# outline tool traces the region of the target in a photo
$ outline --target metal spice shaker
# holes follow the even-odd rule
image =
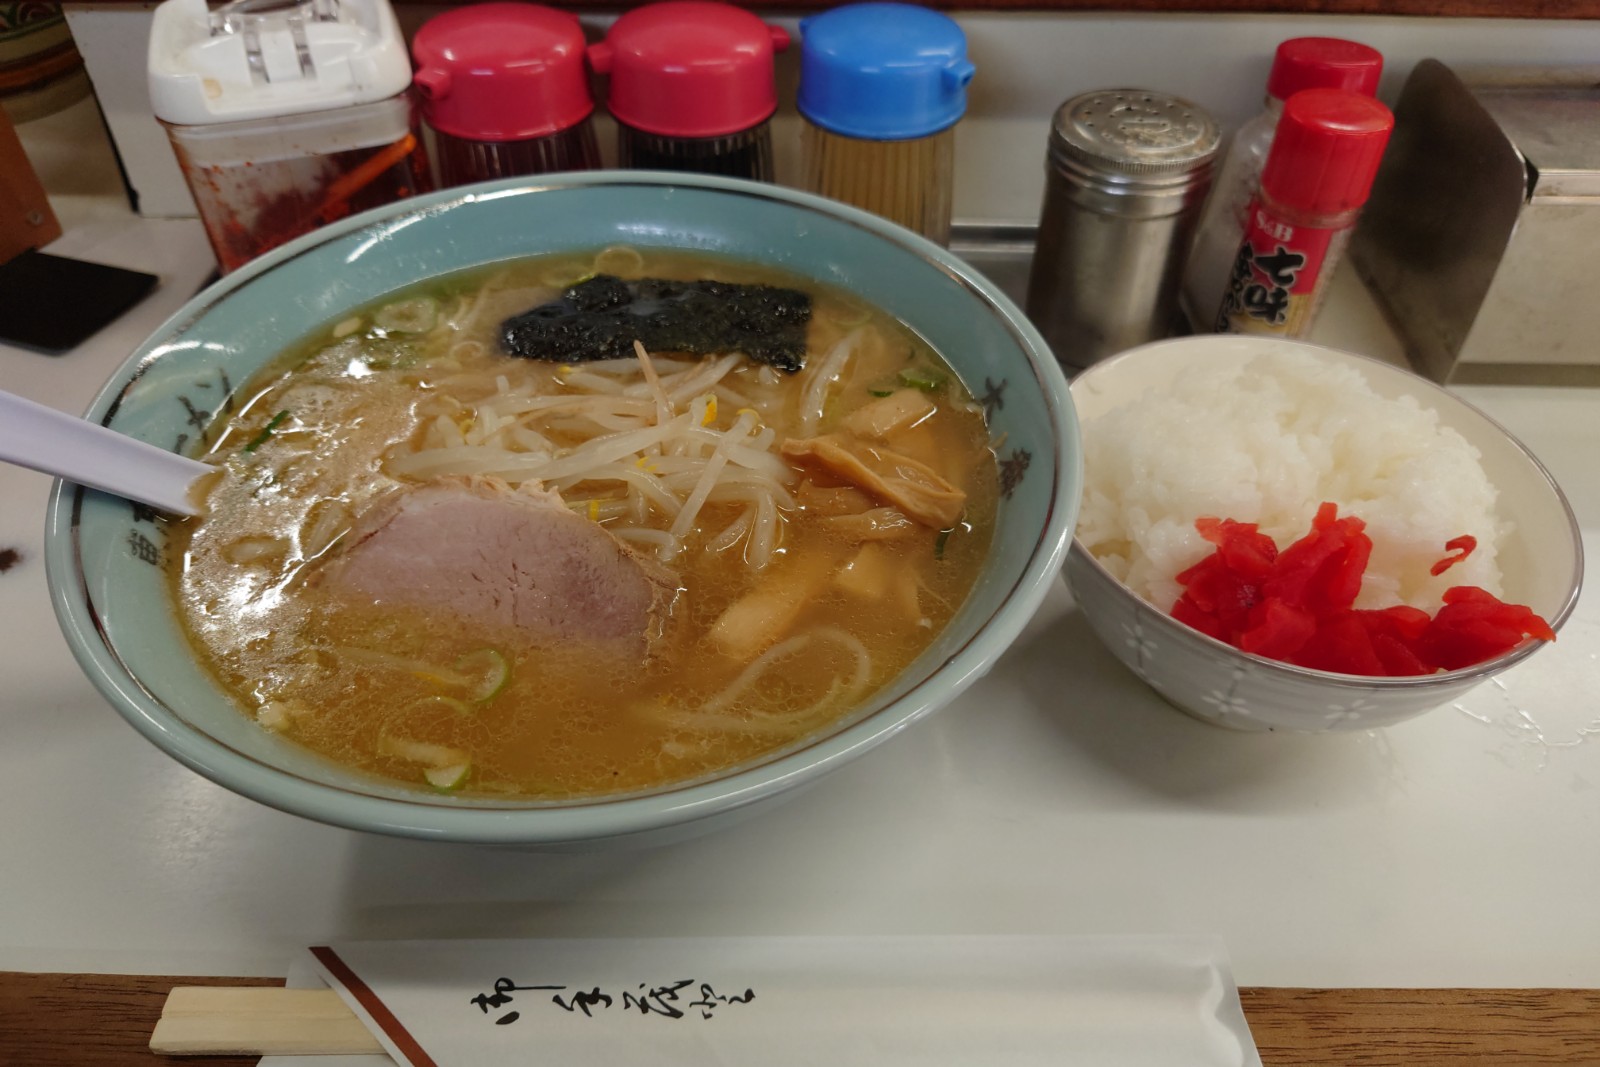
[[[1139,344],[1168,336],[1178,329],[1178,288],[1193,230],[1210,185],[1219,139],[1218,126],[1203,110],[1181,98],[1136,88],[1092,91],[1070,99],[1056,111],[1049,139],[1046,188],[1025,310],[1069,373]]]

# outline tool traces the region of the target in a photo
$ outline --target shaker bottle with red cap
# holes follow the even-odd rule
[[[1394,124],[1391,111],[1373,97],[1341,89],[1310,89],[1289,97],[1262,174],[1259,190],[1248,208],[1245,237],[1237,250],[1215,327],[1218,332],[1266,334],[1292,338],[1306,335],[1327,293],[1327,286],[1370,190]]]
[[[602,42],[589,46],[589,61],[596,72],[609,75],[607,107],[618,124],[618,165],[625,168],[690,171],[771,181],[773,166],[769,121],[777,107],[773,55],[789,46],[789,34],[736,7],[707,0],[667,0],[633,9],[617,19]]]
[[[1183,303],[1196,328],[1209,331],[1245,228],[1246,211],[1257,187],[1286,100],[1299,91],[1316,88],[1343,89],[1369,96],[1375,95],[1384,64],[1381,53],[1365,44],[1331,37],[1300,37],[1283,41],[1277,48],[1266,87],[1265,109],[1240,127],[1228,147],[1202,215],[1184,273]]]
[[[491,2],[453,9],[429,19],[415,34],[412,51],[423,119],[433,131],[439,182],[444,187],[508,176],[599,168],[601,162],[591,116],[594,109],[585,62],[586,42],[578,19],[569,13],[525,2]]]

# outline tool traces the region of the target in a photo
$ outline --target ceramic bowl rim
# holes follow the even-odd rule
[[[1045,526],[1002,600],[945,659],[891,701],[837,730],[771,759],[659,791],[559,805],[469,806],[433,799],[422,793],[404,799],[358,792],[301,776],[234,749],[192,725],[148,691],[119,658],[91,599],[79,550],[77,521],[87,490],[57,480],[46,510],[46,571],[53,607],[75,659],[99,691],[128,722],[158,748],[206,778],[260,803],[332,825],[408,837],[484,844],[533,845],[625,838],[732,811],[820,777],[944,706],[980,678],[1016,639],[1042,602],[1066,558],[1083,476],[1077,418],[1066,379],[1043,337],[999,288],[949,251],[875,215],[801,191],[739,179],[665,172],[593,171],[508,179],[434,192],[352,216],[285,244],[203,289],[162,323],[108,378],[89,405],[86,418],[109,422],[126,391],[161,350],[230,293],[321,245],[362,229],[443,212],[474,200],[598,186],[675,186],[763,199],[829,216],[892,244],[951,278],[998,319],[1041,388],[1053,442]]]
[[[1316,670],[1249,653],[1177,621],[1170,614],[1143,599],[1114,577],[1077,538],[1075,526],[1068,555],[1095,570],[1122,599],[1147,607],[1163,626],[1177,628],[1223,659],[1247,663],[1251,669],[1280,678],[1333,687],[1394,692],[1474,684],[1500,672],[1537,652],[1546,642],[1529,640],[1495,658],[1464,668],[1427,675],[1391,677],[1366,676]],[[1334,352],[1339,356],[1411,374],[1423,392],[1442,396],[1483,419],[1538,471],[1563,511],[1574,548],[1571,580],[1560,609],[1545,621],[1558,633],[1575,609],[1582,589],[1585,565],[1581,528],[1565,494],[1547,468],[1519,438],[1478,407],[1407,368],[1367,355],[1311,342],[1237,334],[1229,339],[1249,344],[1260,342],[1314,352]],[[1073,388],[1099,369],[1140,356],[1147,351],[1193,341],[1193,338],[1174,338],[1130,348],[1090,367],[1072,380]]]

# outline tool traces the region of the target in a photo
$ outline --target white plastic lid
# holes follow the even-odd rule
[[[166,0],[155,9],[148,55],[148,80],[154,115],[172,124],[201,125],[329,110],[383,99],[405,91],[411,80],[411,63],[394,13],[386,0],[237,0],[210,12],[204,0]]]

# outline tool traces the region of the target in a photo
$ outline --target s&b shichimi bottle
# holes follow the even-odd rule
[[[1371,96],[1376,93],[1383,68],[1383,54],[1362,43],[1331,37],[1300,37],[1283,41],[1277,47],[1267,83],[1263,110],[1240,126],[1228,143],[1198,225],[1193,247],[1185,267],[1182,293],[1185,310],[1199,330],[1208,330],[1227,284],[1234,257],[1244,234],[1247,210],[1260,182],[1262,170],[1286,101],[1297,92],[1314,88],[1339,88]]]
[[[1260,189],[1249,207],[1245,236],[1237,252],[1215,326],[1217,332],[1266,334],[1292,338],[1305,336],[1326,297],[1327,284],[1346,247],[1362,206],[1366,201],[1393,126],[1393,115],[1386,106],[1370,96],[1340,89],[1310,89],[1289,97],[1262,175]]]

